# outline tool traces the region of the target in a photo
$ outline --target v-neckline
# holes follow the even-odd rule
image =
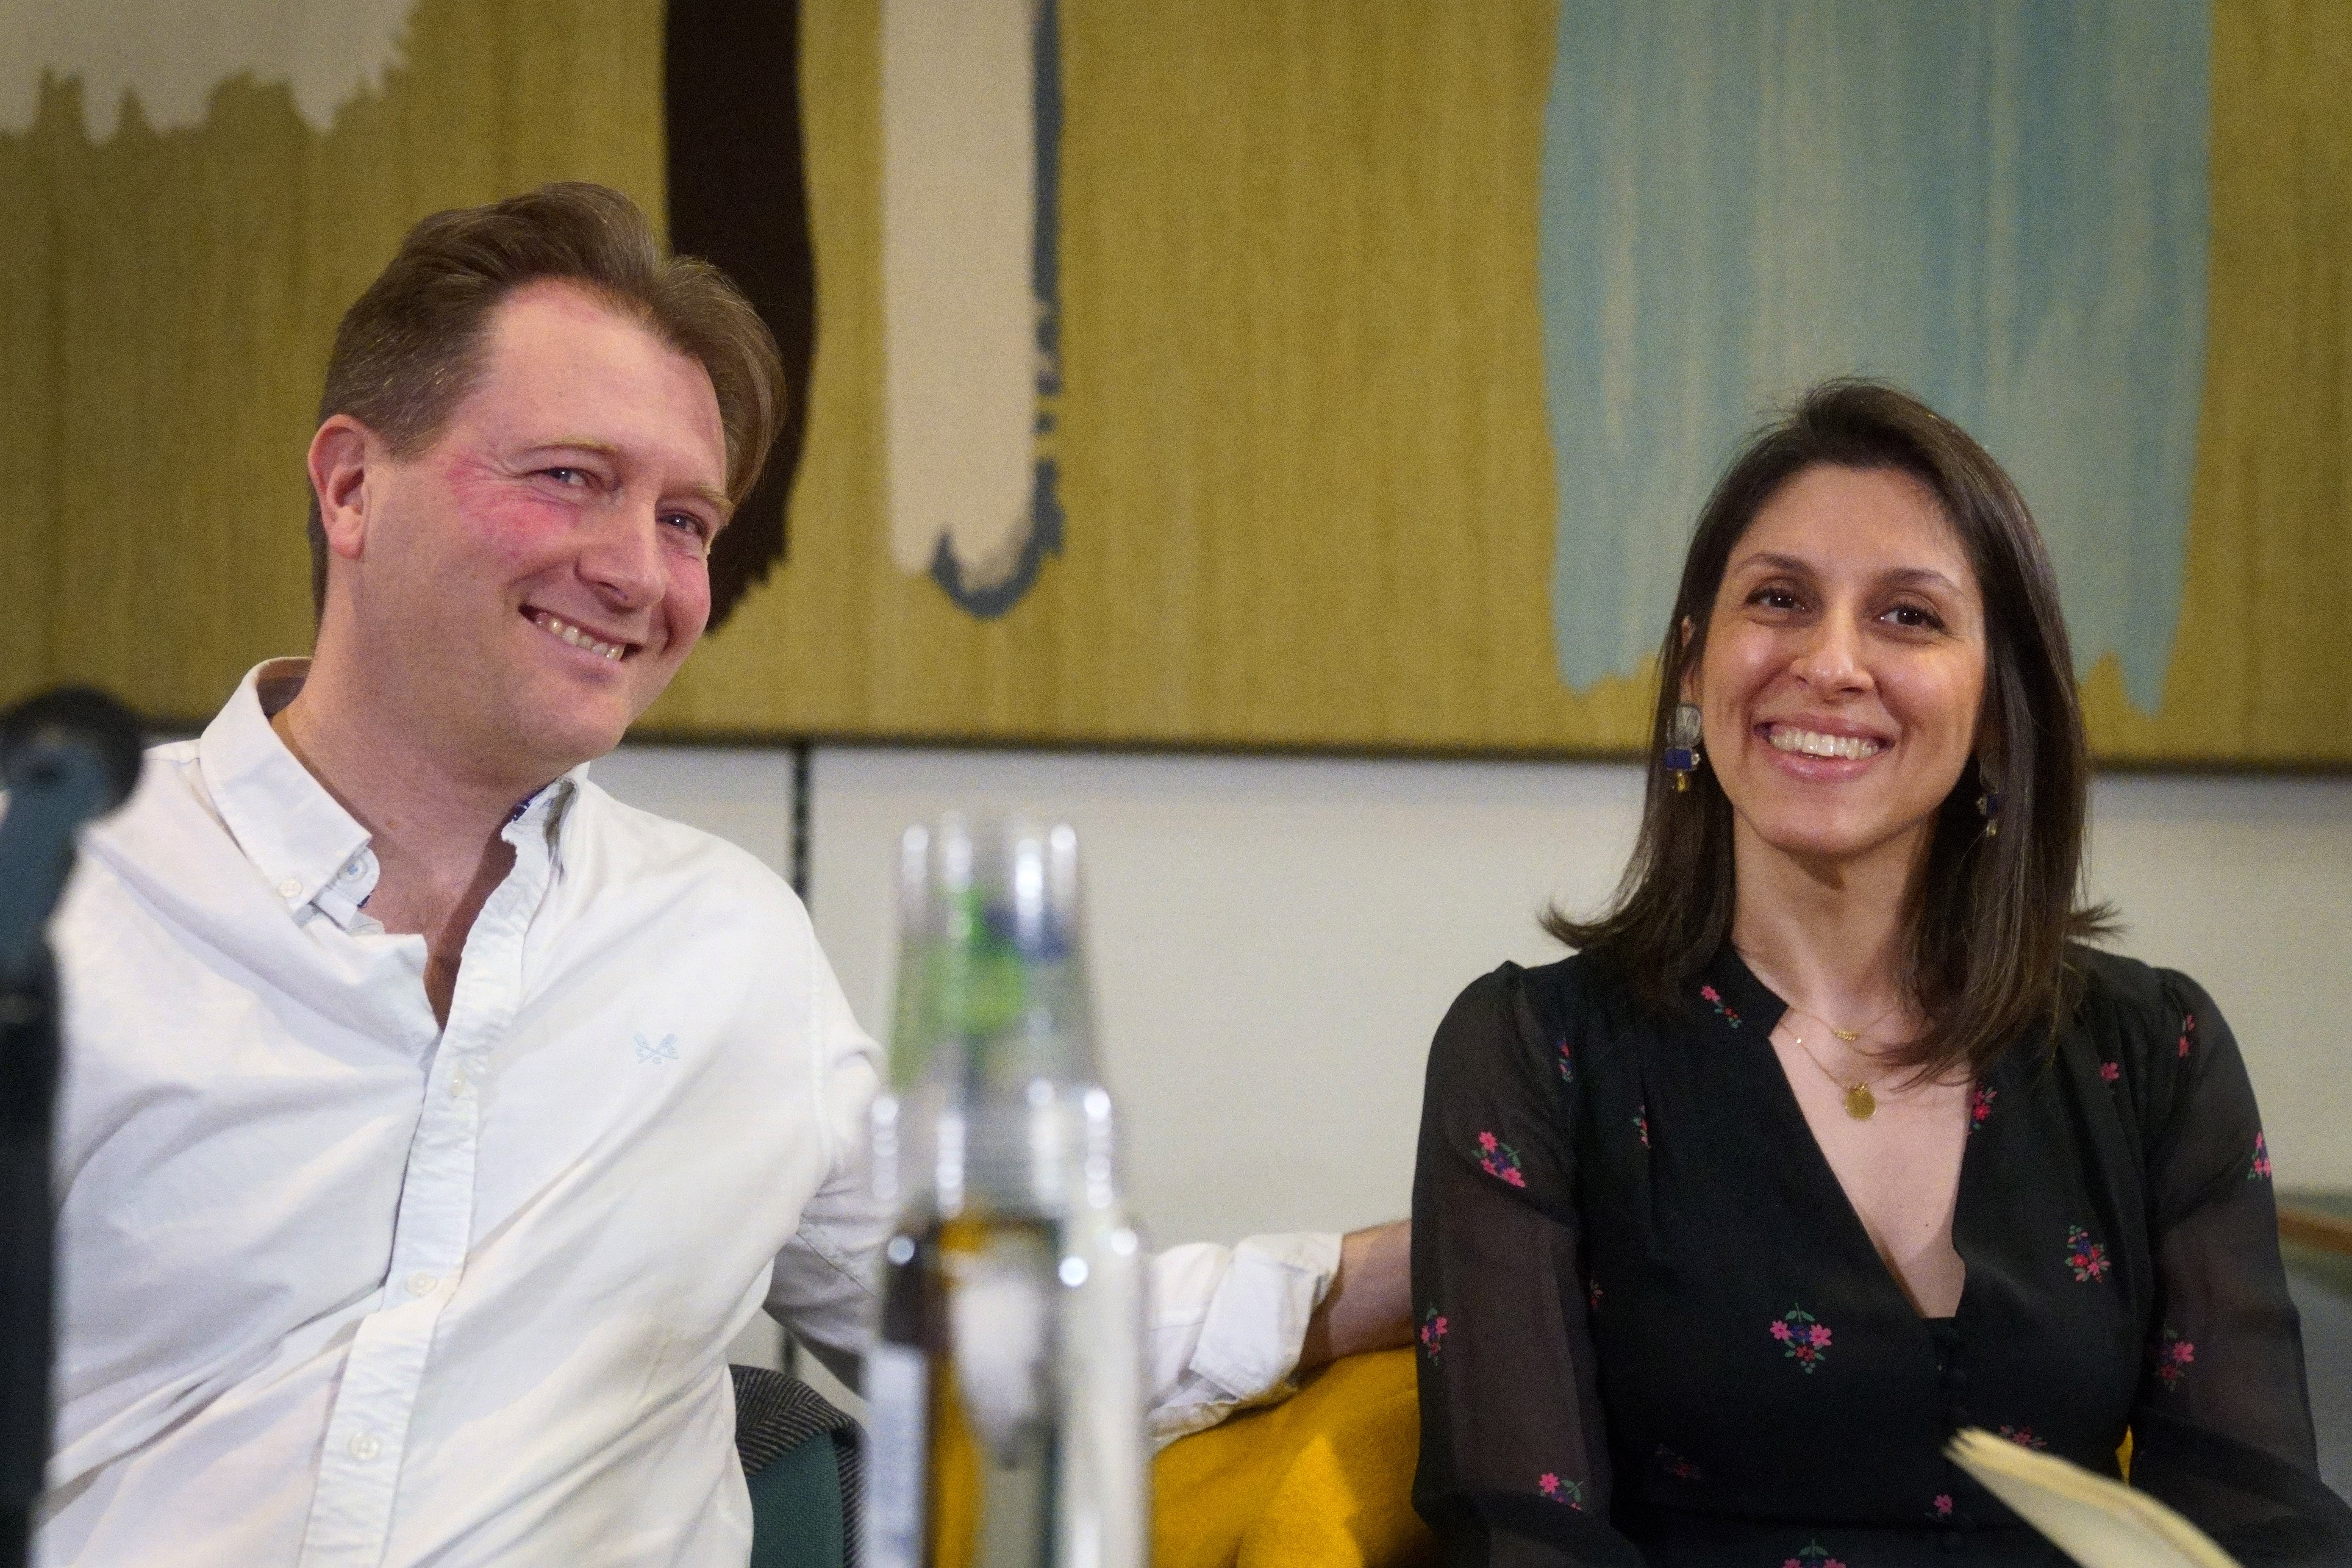
[[[1973,1124],[1965,1133],[1953,1202],[1951,1245],[1962,1266],[1962,1288],[1949,1312],[1932,1315],[1922,1311],[1870,1234],[1853,1201],[1822,1148],[1771,1042],[1771,1033],[1790,1009],[1788,1004],[1756,976],[1727,938],[1704,974],[1719,997],[1711,1000],[1720,1024],[1726,1012],[1757,1031],[1739,1058],[1769,1083],[1759,1087],[1770,1103],[1781,1139],[1796,1147],[1813,1184],[1835,1198],[1822,1206],[1828,1214],[1842,1217],[1846,1247],[1867,1258],[1904,1314],[1916,1319],[1924,1326],[1944,1321],[1958,1323],[1968,1313],[1970,1289],[1977,1271],[1962,1243],[1978,1137]]]

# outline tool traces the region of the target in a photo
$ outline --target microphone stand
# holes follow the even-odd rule
[[[28,1560],[33,1511],[41,1495],[51,1432],[50,1380],[54,1342],[54,1215],[50,1189],[52,1128],[59,1056],[57,975],[45,940],[30,963],[0,976],[0,1322],[6,1330],[0,1333],[0,1566],[21,1568]]]
[[[25,1568],[51,1441],[51,1373],[55,1344],[55,1212],[50,1186],[54,1115],[61,1052],[58,974],[44,931],[71,870],[78,826],[122,803],[135,784],[142,762],[136,721],[100,692],[68,689],[35,697],[0,719],[0,783],[10,794],[0,821],[0,1568]]]

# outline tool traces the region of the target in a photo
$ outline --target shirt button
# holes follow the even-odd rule
[[[463,1068],[452,1069],[448,1082],[449,1092],[454,1097],[461,1097],[466,1093],[468,1087],[468,1079]]]
[[[436,1276],[426,1272],[419,1271],[411,1275],[406,1281],[406,1288],[413,1296],[422,1298],[432,1294],[439,1283]]]
[[[343,868],[341,875],[346,879],[355,879],[361,876],[363,869],[363,863],[358,859],[354,859]]]
[[[302,884],[296,879],[288,879],[278,884],[277,891],[282,899],[293,899],[300,894]]]
[[[1969,1375],[1965,1370],[1956,1367],[1947,1369],[1943,1375],[1943,1384],[1947,1390],[1956,1394],[1964,1393],[1969,1385]]]
[[[382,1450],[382,1440],[373,1433],[363,1430],[353,1435],[348,1445],[348,1450],[352,1458],[362,1462],[371,1461],[379,1456]]]

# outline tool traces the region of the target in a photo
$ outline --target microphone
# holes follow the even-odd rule
[[[33,973],[44,928],[71,868],[75,828],[122,804],[134,787],[142,763],[140,730],[131,714],[112,699],[89,688],[63,688],[31,698],[0,718],[0,785],[9,795],[5,816],[0,816],[0,990],[23,982]]]
[[[142,761],[137,724],[122,707],[93,689],[62,689],[32,698],[0,718],[0,785],[9,795],[0,821],[0,1568],[21,1568],[26,1563],[50,1438],[50,1380],[55,1338],[52,1132],[60,1051],[56,972],[43,931],[72,867],[76,827],[123,803],[135,784]]]

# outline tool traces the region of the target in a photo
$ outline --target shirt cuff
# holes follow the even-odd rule
[[[1171,1387],[1163,1385],[1150,1413],[1151,1434],[1158,1446],[1210,1426],[1242,1409],[1288,1395],[1312,1313],[1327,1295],[1339,1268],[1341,1237],[1336,1233],[1292,1233],[1248,1237],[1231,1250],[1204,1304],[1199,1301],[1198,1286],[1219,1248],[1181,1247],[1155,1261],[1156,1304],[1152,1333],[1164,1354],[1167,1337],[1194,1336]]]

